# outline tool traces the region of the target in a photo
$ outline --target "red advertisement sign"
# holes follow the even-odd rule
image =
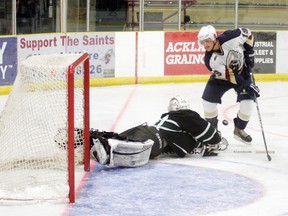
[[[164,62],[164,75],[182,75],[205,74],[210,74],[209,70],[206,67],[204,63],[204,55],[205,51],[203,47],[199,46],[197,40],[197,32],[166,32],[165,35]]]

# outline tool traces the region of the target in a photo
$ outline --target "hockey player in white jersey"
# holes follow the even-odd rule
[[[228,142],[217,131],[214,127],[197,113],[189,108],[189,103],[181,97],[178,96],[173,98],[169,101],[168,112],[161,115],[160,119],[152,127],[145,124],[137,126],[120,133],[97,131],[99,130],[91,130],[90,134],[91,142],[91,148],[90,152],[92,157],[101,164],[113,166],[135,167],[145,165],[149,159],[153,159],[163,153],[172,153],[177,156],[182,158],[189,154],[195,154],[205,156],[216,156],[218,151],[223,151],[228,147]]]
[[[208,121],[217,128],[218,120],[218,111],[217,104],[221,104],[221,100],[224,93],[231,89],[235,90],[237,94],[237,102],[239,102],[239,109],[237,115],[234,119],[234,138],[247,144],[250,144],[252,140],[251,136],[244,131],[250,119],[253,112],[255,97],[259,97],[259,88],[251,81],[251,69],[254,65],[254,53],[253,49],[254,43],[254,37],[250,30],[246,28],[239,28],[232,30],[228,30],[217,36],[216,30],[213,26],[209,25],[201,28],[198,34],[198,42],[206,49],[204,60],[206,66],[212,73],[207,83],[202,96],[203,102],[204,115],[207,121]]]

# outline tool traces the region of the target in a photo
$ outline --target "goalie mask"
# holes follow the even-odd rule
[[[209,40],[214,42],[216,40],[217,36],[216,29],[211,25],[206,25],[208,26],[203,26],[200,30],[197,37],[198,37],[198,41],[199,45],[203,45],[205,41],[208,41]]]
[[[177,96],[170,99],[168,109],[169,113],[171,111],[176,111],[186,109],[190,109],[190,105],[188,101],[183,98],[179,96]]]

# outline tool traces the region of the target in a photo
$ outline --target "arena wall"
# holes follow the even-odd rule
[[[31,55],[37,55],[63,53],[80,53],[87,52],[90,56],[90,70],[91,86],[116,85],[142,83],[189,82],[202,82],[206,81],[210,73],[205,67],[203,61],[204,49],[197,44],[197,32],[186,31],[180,32],[177,31],[173,32],[152,31],[150,32],[113,32],[109,33],[105,32],[73,33],[29,35],[22,35],[6,37],[0,37],[0,94],[5,94],[9,92],[17,74],[19,63]],[[257,81],[288,81],[288,70],[286,58],[288,54],[288,45],[286,42],[288,32],[284,31],[268,32],[260,31],[254,33],[256,40],[255,48],[256,54],[254,71]]]

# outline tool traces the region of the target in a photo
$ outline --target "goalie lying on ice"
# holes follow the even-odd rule
[[[160,119],[155,125],[151,126],[144,124],[137,126],[120,133],[101,131],[92,129],[90,132],[90,152],[92,157],[98,162],[105,165],[114,166],[135,167],[144,165],[148,163],[149,159],[153,159],[163,153],[171,153],[181,158],[188,154],[196,154],[204,156],[217,156],[217,152],[225,150],[229,144],[212,125],[201,117],[197,112],[191,110],[188,101],[178,96],[170,100],[167,113],[162,114]]]

